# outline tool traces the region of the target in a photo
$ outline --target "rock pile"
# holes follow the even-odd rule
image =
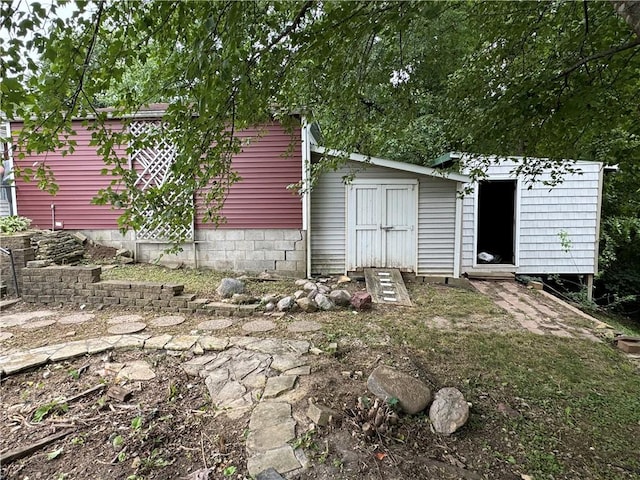
[[[422,381],[407,374],[387,366],[379,366],[372,372],[367,381],[368,390],[386,404],[397,405],[399,409],[408,414],[416,414],[424,410],[431,403],[432,393],[428,386]],[[445,435],[450,435],[466,424],[469,417],[469,405],[460,391],[452,387],[446,387],[437,391],[429,411],[429,416],[433,430],[437,433]],[[369,430],[374,431],[377,422],[374,418],[373,426],[363,424],[362,429],[365,434]],[[371,421],[371,411],[367,411],[367,422]],[[374,417],[378,412],[382,411],[379,407],[374,413]],[[360,398],[359,404],[363,402]]]
[[[219,295],[226,299],[225,301],[236,304],[259,304],[263,307],[265,312],[291,312],[300,311],[310,313],[318,311],[328,311],[343,308],[350,308],[362,309],[370,307],[372,297],[367,292],[361,291],[357,292],[353,295],[342,286],[351,280],[347,277],[343,276],[338,278],[326,278],[315,281],[304,279],[295,280],[295,285],[298,289],[292,294],[288,295],[268,294],[259,299],[244,293],[244,284],[241,279],[223,278],[216,291]]]
[[[35,235],[31,238],[31,246],[36,250],[35,259],[43,261],[62,265],[65,264],[74,264],[81,260],[84,254],[84,247],[74,235],[64,231],[58,231],[48,232],[44,231]]]

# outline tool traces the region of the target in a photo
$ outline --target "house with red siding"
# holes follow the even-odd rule
[[[597,162],[577,162],[579,172],[567,176],[564,183],[550,190],[543,175],[533,185],[511,173],[513,165],[503,161],[490,166],[487,179],[473,184],[468,176],[435,168],[350,153],[332,151],[314,139],[314,129],[301,118],[300,130],[292,134],[275,121],[240,132],[243,149],[233,157],[232,168],[241,178],[231,187],[221,212],[226,221],[218,225],[203,222],[203,209],[194,198],[196,219],[180,254],[163,254],[168,245],[156,227],[121,234],[117,227],[118,210],[90,203],[97,191],[108,186],[112,177],[101,175],[104,164],[91,142],[91,132],[79,122],[75,127],[76,151],[64,157],[60,152],[49,152],[14,160],[18,166],[30,166],[43,161],[54,171],[59,188],[55,197],[39,190],[35,184],[17,180],[15,191],[18,214],[31,218],[35,228],[78,230],[99,243],[131,250],[138,261],[212,268],[225,271],[268,272],[299,276],[346,273],[368,267],[394,268],[424,276],[453,277],[486,270],[536,275],[549,273],[586,275],[591,278],[596,271],[603,166]],[[162,142],[149,150],[129,152],[130,167],[141,172],[141,188],[150,181],[149,172],[164,172],[176,156],[170,144]],[[289,186],[307,182],[311,164],[327,156],[345,159],[336,169],[322,174],[311,189],[299,194]],[[163,112],[151,109],[127,120],[127,127],[143,132],[159,122]],[[487,251],[502,259],[496,264],[485,264],[477,255]],[[110,129],[123,128],[123,120],[111,119]],[[11,131],[20,130],[20,122],[11,122]],[[564,248],[567,238],[573,249]]]

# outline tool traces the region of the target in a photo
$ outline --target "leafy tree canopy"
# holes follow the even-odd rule
[[[144,219],[143,211],[131,208],[134,202],[160,206],[167,222],[190,224],[191,216],[179,205],[162,204],[163,193],[176,187],[171,184],[142,194],[133,188],[134,179],[114,146],[147,141],[101,128],[109,114],[97,107],[109,106],[115,116],[134,113],[143,105],[160,100],[168,101],[164,130],[155,134],[171,138],[180,152],[173,169],[184,190],[192,193],[218,179],[206,193],[213,220],[233,175],[230,171],[230,154],[240,148],[233,132],[276,116],[287,120],[289,112],[304,111],[320,124],[325,143],[333,148],[426,163],[448,149],[481,153],[603,160],[622,166],[637,165],[640,158],[637,92],[640,87],[640,39],[634,31],[634,11],[625,7],[634,2],[550,1],[528,2],[321,2],[227,1],[207,2],[153,1],[140,2],[59,0],[47,7],[35,2],[3,1],[2,13],[2,110],[7,117],[26,119],[20,142],[23,152],[74,147],[64,140],[72,132],[71,118],[92,115],[95,141],[114,174],[113,186],[99,194],[99,199],[125,208],[122,227],[137,227]],[[541,164],[525,160],[520,168],[533,176]],[[47,169],[41,168],[33,174],[46,184]],[[617,16],[614,6],[629,15]]]

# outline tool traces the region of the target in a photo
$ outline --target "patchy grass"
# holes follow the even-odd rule
[[[186,293],[194,293],[201,297],[216,297],[215,291],[222,279],[226,277],[236,278],[237,274],[212,270],[180,269],[171,269],[161,266],[145,264],[119,266],[102,271],[102,280],[124,280],[175,283],[184,284]],[[293,293],[293,284],[290,280],[262,281],[254,279],[249,279],[245,281],[247,293],[257,296],[269,293]]]
[[[336,340],[339,344],[337,360],[344,359],[346,369],[368,370],[379,359],[415,373],[436,388],[451,386],[459,388],[473,405],[469,423],[448,445],[467,457],[469,468],[481,471],[502,471],[531,476],[536,479],[584,478],[628,479],[640,476],[640,376],[631,363],[610,345],[583,340],[534,335],[513,326],[512,318],[484,295],[477,292],[440,285],[408,284],[414,307],[377,306],[372,312],[339,311],[315,314],[314,319],[323,323],[323,332],[316,344],[321,347]],[[136,266],[108,270],[103,278],[121,278],[184,283],[187,291],[206,296],[212,295],[224,273],[189,270],[170,270],[160,267]],[[294,288],[292,282],[250,282],[248,288],[252,294],[271,292],[290,293]],[[421,430],[428,421],[423,415],[411,419],[414,431]],[[431,328],[428,322],[435,318],[445,319],[450,324],[444,328]],[[628,333],[639,331],[606,317],[607,322]]]
[[[601,310],[589,311],[589,314],[610,325],[618,332],[632,336],[640,336],[640,320],[634,320],[624,316],[618,315]]]

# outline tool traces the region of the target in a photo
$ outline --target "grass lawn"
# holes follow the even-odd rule
[[[340,311],[317,314],[315,318],[323,324],[323,334],[326,342],[336,341],[345,352],[346,369],[361,359],[371,364],[376,355],[384,355],[402,365],[409,363],[436,388],[451,386],[458,387],[473,405],[469,424],[456,438],[457,452],[475,452],[468,462],[478,471],[497,471],[502,464],[506,471],[528,475],[535,479],[578,478],[640,478],[640,374],[624,355],[609,344],[580,339],[535,335],[514,327],[511,317],[479,292],[442,286],[408,284],[415,306],[410,308],[384,307],[362,313]],[[223,274],[188,270],[167,270],[160,267],[128,267],[109,270],[102,277],[106,279],[122,278],[185,283],[186,291],[205,296],[213,292]],[[254,294],[270,292],[290,293],[294,288],[292,282],[254,282],[249,289]],[[446,322],[445,328],[436,328],[425,323],[436,316]],[[638,332],[637,326],[625,325],[629,332]],[[425,417],[416,417],[415,422],[425,422]]]

